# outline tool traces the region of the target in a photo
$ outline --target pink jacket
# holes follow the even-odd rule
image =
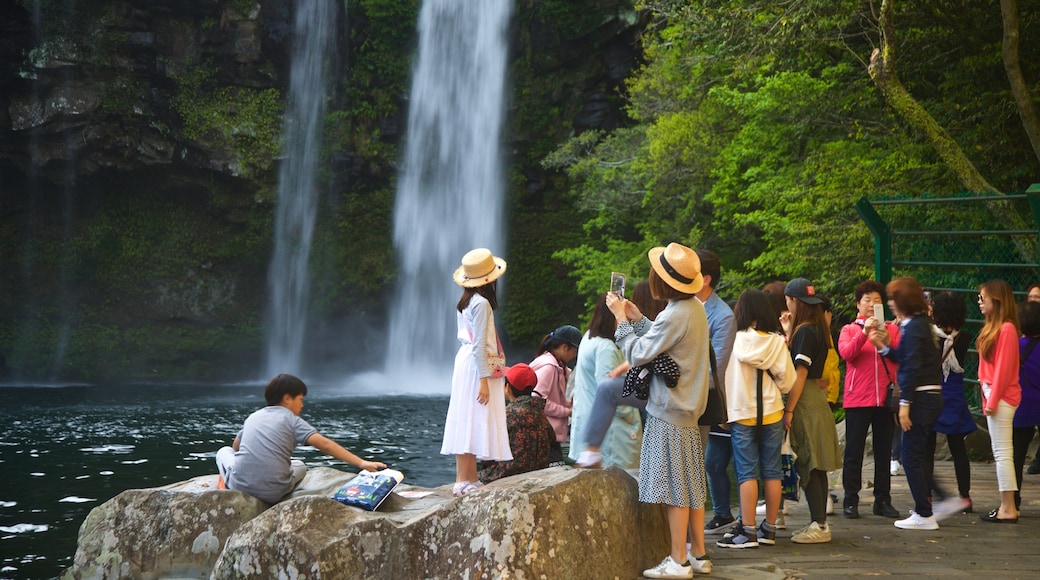
[[[838,351],[840,355],[846,362],[845,387],[843,401],[843,408],[880,407],[885,405],[889,381],[896,381],[897,373],[897,364],[880,356],[875,347],[863,333],[864,318],[858,316],[855,321],[843,327],[839,336]],[[885,326],[892,339],[892,345],[897,346],[899,342],[899,327],[892,322],[886,322]],[[889,368],[886,375],[884,364]]]
[[[560,363],[552,353],[547,351],[535,358],[530,364],[539,380],[534,390],[546,400],[544,413],[552,426],[558,442],[564,442],[568,440],[569,430],[569,418],[571,414],[571,403],[566,397],[567,379],[571,370]]]
[[[992,411],[996,410],[998,402],[1002,400],[1014,407],[1020,406],[1021,398],[1021,387],[1019,381],[1019,364],[1020,354],[1018,337],[1013,324],[1009,322],[1004,322],[1000,329],[997,341],[993,348],[993,360],[989,361],[980,355],[978,367],[978,378],[981,384],[990,385],[990,394],[986,396],[986,389],[983,388],[984,407]]]

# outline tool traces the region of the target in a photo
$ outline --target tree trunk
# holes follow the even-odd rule
[[[873,50],[868,67],[868,73],[890,106],[931,144],[946,164],[955,174],[969,192],[1003,194],[991,185],[982,175],[953,138],[916,100],[903,85],[896,72],[897,57],[895,27],[893,21],[893,0],[882,0],[879,17],[879,26],[881,30],[880,47]],[[1013,230],[1023,230],[1035,227],[1004,203],[991,202],[986,204],[990,212],[998,222]],[[1015,235],[1013,239],[1021,259],[1028,263],[1037,263],[1037,246],[1035,237]],[[1015,4],[1013,0],[1001,0],[1003,8],[1005,3]]]
[[[893,0],[882,0],[879,21],[881,36],[880,48],[875,48],[871,55],[868,73],[890,106],[907,122],[931,143],[940,156],[969,191],[999,193],[981,174],[952,137],[916,100],[906,89],[898,77],[896,70],[896,44],[895,27],[893,21]]]
[[[1015,99],[1023,126],[1029,138],[1036,157],[1040,162],[1040,117],[1021,70],[1019,52],[1019,24],[1016,0],[1000,0],[1003,25],[1002,56],[1012,93]]]

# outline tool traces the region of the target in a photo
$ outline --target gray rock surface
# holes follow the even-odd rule
[[[82,525],[74,565],[65,572],[63,578],[157,578],[161,577],[264,578],[278,577],[339,578],[634,578],[661,558],[669,539],[663,508],[639,503],[636,481],[623,471],[553,468],[499,480],[462,498],[453,498],[449,486],[427,489],[403,485],[375,513],[345,506],[328,498],[353,475],[328,468],[314,468],[291,498],[271,506],[235,491],[216,491],[215,476],[205,476],[161,488],[126,491],[92,511]]]

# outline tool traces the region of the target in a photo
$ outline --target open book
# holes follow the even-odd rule
[[[403,474],[399,471],[391,469],[385,469],[375,472],[363,471],[342,486],[334,495],[332,499],[344,504],[361,508],[370,511],[375,511],[399,484],[403,479]]]

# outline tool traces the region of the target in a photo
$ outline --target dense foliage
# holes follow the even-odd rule
[[[703,1],[646,0],[641,7],[653,17],[642,40],[647,62],[629,81],[631,126],[609,134],[583,134],[571,139],[545,160],[549,166],[564,169],[571,178],[577,207],[587,213],[585,241],[555,255],[573,265],[580,289],[600,288],[611,269],[625,268],[635,277],[645,276],[644,249],[673,240],[717,250],[723,258],[725,297],[775,277],[808,276],[825,290],[845,297],[857,281],[873,275],[873,250],[870,235],[852,209],[857,198],[914,193],[950,193],[967,188],[926,138],[886,100],[867,74],[872,51],[880,44],[878,2],[854,0],[796,0],[778,3],[755,0]],[[979,170],[999,191],[1021,190],[1037,179],[1039,167],[1019,120],[1001,58],[1001,10],[995,3],[932,0],[893,3],[900,57],[898,69],[911,95],[952,137]],[[1022,47],[1035,46],[1038,11],[1022,5]],[[1035,94],[1040,82],[1036,59],[1023,58],[1024,74]]]

